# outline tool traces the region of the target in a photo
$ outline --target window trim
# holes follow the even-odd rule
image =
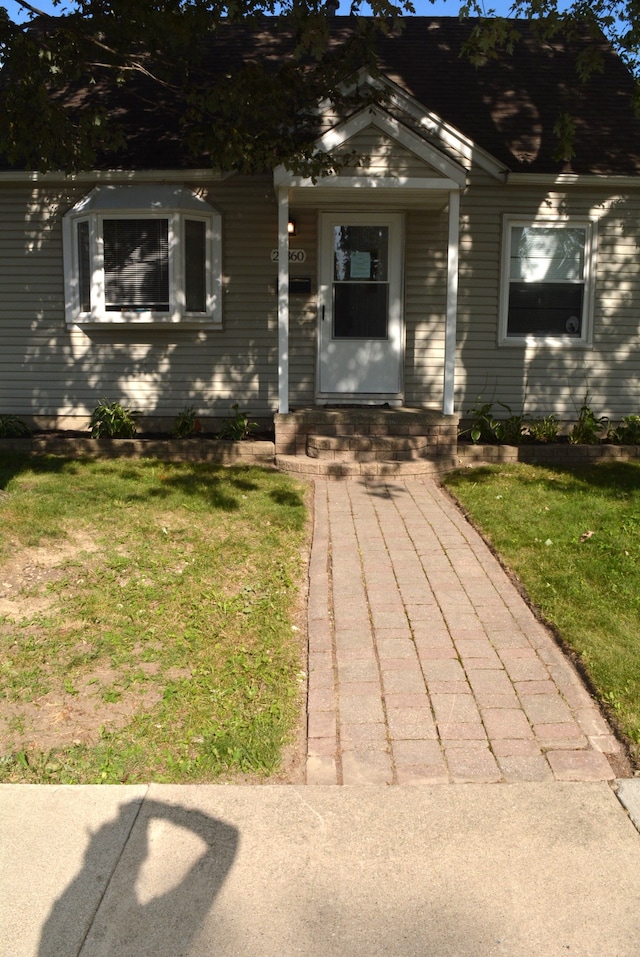
[[[586,216],[568,217],[564,219],[547,219],[508,214],[503,217],[499,315],[498,328],[498,345],[510,347],[535,346],[548,346],[558,348],[584,348],[592,345],[594,305],[596,246],[596,220]],[[532,335],[508,335],[509,297],[511,280],[510,273],[511,241],[512,229],[521,227],[538,228],[557,228],[561,229],[580,228],[585,229],[584,275],[582,282],[584,290],[583,301],[582,327],[580,336],[565,336],[548,334]]]
[[[184,186],[151,185],[125,186],[97,186],[70,209],[63,218],[63,247],[66,325],[75,326],[139,325],[222,328],[222,309],[221,214],[203,199]],[[104,251],[103,222],[109,219],[166,219],[168,223],[169,311],[107,311],[105,300]],[[192,220],[205,223],[205,312],[198,312],[186,310],[185,223]],[[82,222],[88,222],[91,310],[82,311],[80,280],[80,255],[77,225]]]

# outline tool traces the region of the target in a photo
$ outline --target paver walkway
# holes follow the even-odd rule
[[[432,784],[437,782],[600,781],[616,777],[606,756],[618,753],[620,747],[570,662],[564,656],[545,627],[537,620],[484,542],[435,483],[427,478],[380,482],[316,480],[314,537],[311,556],[309,606],[308,784]]]

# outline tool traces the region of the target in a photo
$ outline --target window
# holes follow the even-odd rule
[[[207,202],[186,188],[166,186],[99,186],[68,211],[64,220],[64,247],[67,323],[82,325],[109,323],[179,323],[183,325],[221,325],[221,291],[220,216]]]
[[[510,219],[505,220],[503,239],[503,281],[500,326],[500,340],[502,344],[521,344],[532,340],[550,343],[585,343],[589,341],[591,324],[593,231],[593,223],[585,220],[560,223],[532,222]]]

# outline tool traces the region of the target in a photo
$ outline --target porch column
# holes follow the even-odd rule
[[[448,266],[447,275],[447,297],[445,339],[444,373],[443,394],[443,414],[450,415],[454,412],[457,307],[458,285],[459,241],[460,192],[451,190],[449,194]]]
[[[289,246],[288,227],[289,211],[288,188],[279,188],[277,193],[278,201],[278,411],[283,414],[289,413]]]

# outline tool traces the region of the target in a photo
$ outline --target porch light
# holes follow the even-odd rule
[[[297,235],[297,227],[295,219],[289,219],[287,226],[288,237],[291,237]]]

